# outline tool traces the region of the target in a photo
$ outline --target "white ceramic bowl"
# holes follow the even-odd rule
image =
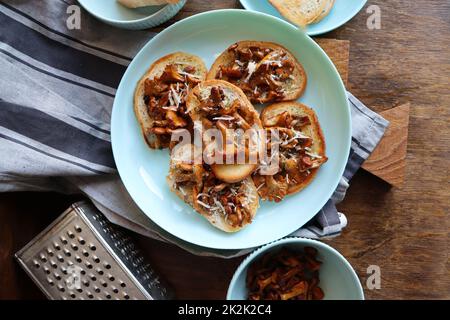
[[[134,9],[127,8],[119,3],[115,0],[77,0],[83,8],[98,19],[106,23],[119,28],[137,30],[151,28],[166,22],[177,14],[185,4],[187,0],[180,0],[177,4],[158,6],[151,6]]]
[[[268,252],[286,247],[294,249],[302,249],[305,247],[312,247],[318,250],[318,260],[322,262],[320,270],[320,283],[319,285],[325,294],[324,300],[364,300],[364,292],[358,277],[356,273],[348,261],[337,251],[328,245],[318,241],[304,238],[295,238],[291,237],[276,241],[260,248],[251,253],[241,264],[236,271],[231,281],[227,294],[227,300],[247,300],[246,278],[248,267],[255,261]]]

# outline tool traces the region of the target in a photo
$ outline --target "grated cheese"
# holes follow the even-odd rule
[[[203,202],[199,200],[197,200],[197,203],[204,207],[208,209],[212,209],[210,208],[212,207]]]
[[[258,191],[265,185],[264,181],[262,184],[257,187],[257,191]]]
[[[234,117],[230,116],[224,116],[220,117],[214,117],[213,120],[217,120],[230,121],[234,120]]]
[[[218,208],[219,209],[221,210],[224,216],[226,216],[227,215],[225,209],[221,203],[216,199],[214,199],[214,202]]]
[[[248,74],[245,80],[244,81],[244,82],[248,82],[255,71],[256,71],[256,67],[257,65],[254,61],[250,61],[248,64],[247,68],[248,72]]]
[[[279,67],[282,67],[282,65],[281,61],[277,60],[265,60],[267,61],[263,61],[262,64],[264,65],[271,64],[275,64]]]
[[[320,159],[323,157],[321,156],[311,152],[306,152],[304,153],[311,157],[316,159]]]
[[[177,72],[181,75],[188,76],[194,78],[198,80],[200,80],[200,77],[196,75],[188,73],[183,71],[181,71]]]
[[[172,96],[173,102],[175,102],[177,108],[179,108],[181,101],[181,97],[179,93],[172,87],[170,87],[171,92],[170,90]],[[169,100],[170,98],[170,93],[169,95]]]

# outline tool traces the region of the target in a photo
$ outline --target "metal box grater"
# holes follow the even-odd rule
[[[120,228],[110,223],[92,204],[85,202],[80,202],[74,204],[15,255],[19,263],[49,299],[105,299],[127,300],[132,299],[172,299],[173,295],[151,268],[133,242]]]

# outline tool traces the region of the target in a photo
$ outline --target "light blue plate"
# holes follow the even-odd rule
[[[332,195],[343,173],[349,153],[351,138],[351,123],[350,112],[343,83],[335,67],[323,51],[311,38],[288,23],[265,14],[242,10],[220,10],[199,14],[178,22],[165,30],[151,40],[138,54],[129,66],[118,88],[112,115],[112,143],[115,160],[121,177],[129,193],[144,213],[162,228],[177,237],[197,245],[218,249],[239,249],[259,246],[288,235],[306,223],[319,211]],[[308,76],[308,85],[304,95],[300,100],[313,108],[317,113],[325,135],[329,160],[320,170],[316,178],[310,186],[300,193],[289,197],[279,204],[269,203],[262,203],[254,222],[243,230],[235,234],[227,234],[213,227],[168,189],[165,178],[168,172],[169,162],[169,154],[167,150],[159,151],[148,149],[133,111],[133,95],[136,84],[153,62],[164,55],[180,50],[194,54],[203,58],[207,66],[211,66],[216,57],[230,45],[239,40],[256,40],[276,42],[288,48],[302,63]]]
[[[173,5],[149,6],[135,9],[131,9],[124,6],[117,2],[117,0],[77,0],[84,9],[97,18],[106,23],[120,28],[129,29],[144,29],[154,27],[165,22],[173,17],[183,7],[187,0],[182,0],[178,3]]]
[[[277,250],[284,246],[296,250],[300,250],[307,246],[318,249],[318,260],[322,262],[320,270],[320,283],[319,285],[325,294],[324,300],[364,300],[364,292],[358,277],[356,273],[348,261],[336,250],[324,243],[315,240],[299,238],[287,238],[267,245],[251,253],[241,264],[236,271],[230,283],[227,295],[227,300],[246,300],[248,295],[246,284],[246,278],[248,267],[254,262],[270,251]]]
[[[364,6],[367,0],[335,0],[335,4],[329,14],[321,21],[315,24],[308,25],[305,30],[307,34],[311,36],[323,34],[333,30],[343,25],[355,16]],[[270,4],[268,0],[240,0],[242,6],[248,10],[266,13],[279,18],[284,19],[278,11]]]

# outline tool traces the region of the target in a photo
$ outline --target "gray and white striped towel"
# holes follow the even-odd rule
[[[212,250],[192,245],[174,237],[158,227],[141,212],[129,197],[117,174],[111,152],[109,123],[114,96],[121,78],[132,57],[156,33],[148,31],[124,31],[104,25],[82,11],[80,30],[69,30],[66,24],[68,6],[77,4],[74,0],[44,0],[40,1],[2,0],[0,4],[0,153],[0,191],[55,191],[67,193],[83,192],[113,222],[155,239],[171,242],[195,254],[228,257],[240,255],[247,251],[234,251]],[[353,124],[353,138],[351,154],[344,176],[333,197],[311,222],[298,231],[294,235],[316,238],[328,237],[338,235],[347,223],[345,216],[337,212],[335,204],[343,199],[350,179],[373,150],[383,135],[388,122],[371,111],[349,93],[348,97],[352,108]]]

